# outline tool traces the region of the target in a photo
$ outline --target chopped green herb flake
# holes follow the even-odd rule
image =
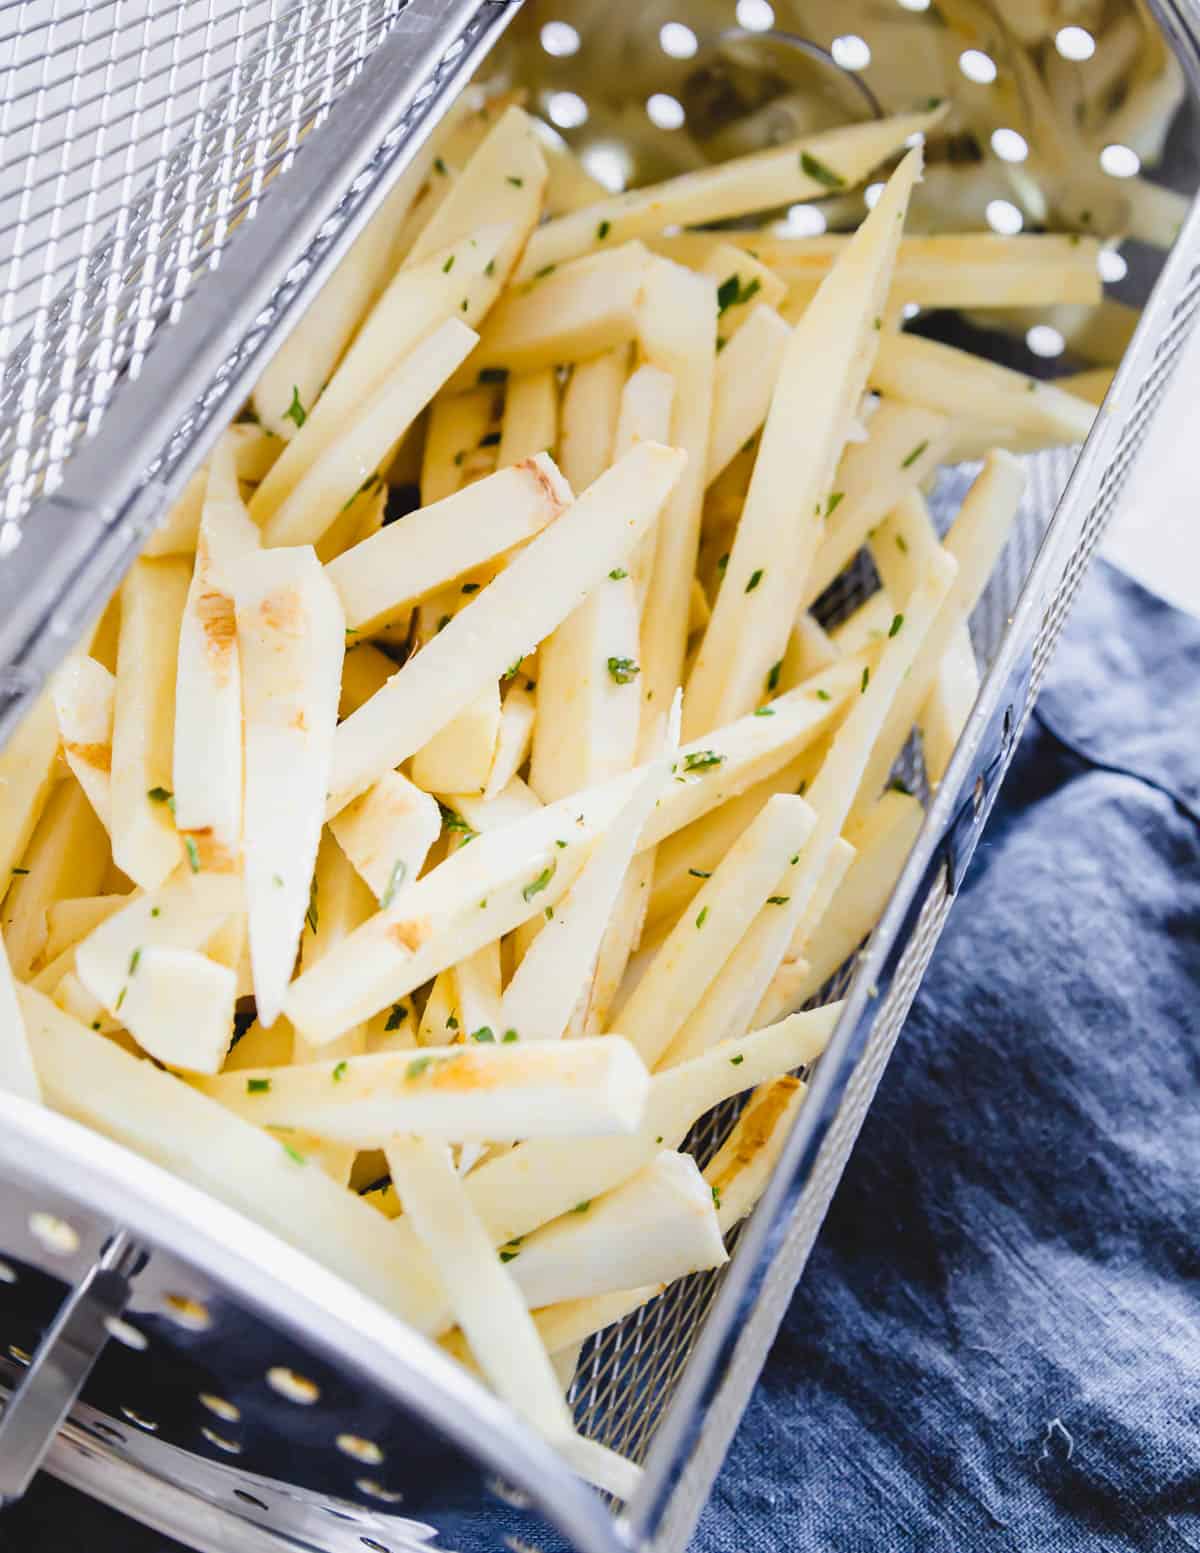
[[[306,924],[314,934],[317,932],[319,919],[317,896],[317,882],[314,874],[310,884],[310,892],[308,904],[305,915]]]
[[[826,690],[820,687],[816,692],[817,699],[827,702],[832,700],[831,694]]]
[[[621,580],[628,577],[628,571],[622,567],[616,567],[611,570],[608,575],[611,580]]]
[[[122,987],[117,999],[114,1009],[115,1012],[119,1012],[125,1000],[127,991],[127,987]]]
[[[919,443],[906,457],[902,463],[902,467],[907,468],[912,466],[922,455],[927,449],[929,444],[927,439]]]
[[[307,1160],[305,1156],[287,1143],[282,1143],[282,1147],[284,1151],[293,1162],[299,1165],[303,1166],[307,1164]]]
[[[523,899],[528,903],[538,894],[547,889],[556,869],[556,863],[552,861],[537,877],[524,887],[522,891]]]
[[[197,845],[193,837],[187,835],[184,840],[186,850],[191,871],[195,874],[201,872],[201,864]]]
[[[435,158],[433,165],[436,171],[440,176],[448,176],[448,169],[444,159],[440,157]]]
[[[889,789],[908,796],[912,796],[912,790],[901,778],[895,778],[889,785]]]
[[[246,1087],[247,1093],[252,1094],[268,1093],[271,1089],[271,1080],[268,1078],[251,1078],[247,1080]]]
[[[513,175],[506,175],[506,182],[513,187],[522,188],[524,185],[524,178]]]
[[[300,400],[298,389],[294,384],[292,400],[283,418],[292,420],[297,428],[302,428],[307,418],[307,414]]]
[[[484,271],[485,275],[490,278],[495,274],[495,260],[489,260]],[[481,382],[483,379],[481,373]]]
[[[683,771],[690,772],[710,769],[724,763],[726,756],[709,749],[708,750],[696,751],[685,754],[683,762]]]
[[[455,255],[451,254],[446,260],[442,268],[442,273],[449,273],[453,267],[455,258]]]
[[[459,1022],[456,1016],[452,1014],[446,1019],[446,1028],[456,1032],[459,1028]]]
[[[553,262],[539,269],[534,275],[533,279],[536,281],[546,277],[553,273],[557,267]]]
[[[173,795],[171,791],[160,786],[156,786],[148,790],[147,797],[152,801],[158,803],[171,803]]]
[[[511,1044],[519,1041],[519,1032],[514,1028],[510,1028],[505,1030],[501,1038],[502,1044]]]
[[[731,1065],[736,1066],[741,1065],[744,1061],[744,1054],[738,1054],[729,1058]]]
[[[556,839],[555,846],[561,849],[565,849],[569,845],[567,841],[560,839]]]
[[[907,554],[909,549],[908,544],[904,536],[898,534],[896,537],[896,544],[902,553]]]
[[[711,871],[707,871],[689,868],[688,873],[693,877],[700,879],[708,879],[712,877]]]
[[[767,904],[779,906],[789,903],[790,896],[774,895],[767,898]]]
[[[131,976],[135,974],[138,968],[142,952],[141,947],[134,949],[131,955],[129,966],[128,975]]]
[[[622,685],[632,682],[640,672],[639,666],[632,658],[610,656],[607,660],[608,672],[615,683]]]
[[[844,498],[844,492],[836,491],[829,494],[824,515],[830,517],[840,504]]]
[[[718,1211],[721,1206],[721,1195],[718,1187],[714,1185],[711,1190],[714,1206]]]
[[[436,628],[436,633],[439,634],[450,623],[451,617],[449,614],[444,614],[439,619]]]
[[[719,559],[717,563],[718,572],[723,576],[725,574],[730,558],[730,553],[725,553]]]
[[[553,906],[547,906],[544,911],[545,920],[550,921],[554,919],[554,910]]]
[[[522,659],[518,657],[504,672],[502,676],[502,681],[507,681],[513,678],[519,671]]]
[[[94,1020],[91,1024],[91,1029],[98,1032],[101,1028],[101,1024],[100,1020]]]
[[[745,593],[749,594],[757,588],[763,578],[764,570],[760,568],[755,570],[751,575],[745,587]]]
[[[151,918],[157,918],[161,916],[161,907],[156,906],[151,909]]]
[[[898,634],[902,627],[904,622],[904,617],[903,613],[897,613],[893,618],[888,633],[889,638],[893,638]]]
[[[462,585],[461,590],[463,594],[469,595],[479,591],[481,584],[473,582],[469,582]]]
[[[502,384],[506,382],[508,377],[508,369],[503,367],[487,367],[480,370],[478,374],[478,383],[483,384]],[[486,272],[491,273],[490,267]]]
[[[577,1214],[581,1214],[587,1211],[591,1205],[591,1199],[578,1203],[571,1211]]]
[[[882,327],[882,317],[876,316],[873,322],[874,331],[881,331]]]
[[[596,231],[596,236],[598,240],[603,241],[609,236],[611,229],[611,222],[605,218],[598,225]]]
[[[402,859],[397,859],[394,863],[391,870],[386,888],[380,900],[380,909],[386,909],[391,906],[399,889],[403,885],[408,871],[407,865]]]
[[[695,920],[695,925],[697,929],[702,928],[709,914],[709,909],[706,905],[698,914]]]
[[[341,1082],[345,1076],[348,1070],[348,1063],[344,1060],[337,1063],[332,1070],[331,1078],[334,1083]]]
[[[664,1140],[663,1135],[658,1135],[655,1140],[657,1144],[662,1144]]]
[[[782,658],[772,666],[768,674],[766,681],[766,688],[769,693],[773,693],[778,687],[780,680],[783,663]]]
[[[410,1061],[406,1067],[405,1074],[407,1080],[413,1080],[419,1078],[429,1067],[433,1059],[429,1056],[421,1056]]]
[[[495,1037],[491,1028],[485,1025],[480,1027],[471,1033],[470,1039],[478,1043],[485,1044],[495,1043]]]
[[[28,868],[14,867],[11,871],[12,875],[17,876],[27,876],[30,871]]]
[[[399,1028],[408,1016],[408,1007],[402,1003],[395,1003],[390,1011],[385,1024],[385,1033],[389,1033]]]
[[[870,671],[869,666],[864,666],[860,683],[860,693],[865,693],[868,687],[870,675]]]
[[[501,1249],[499,1253],[499,1258],[502,1263],[506,1263],[510,1262],[518,1257],[520,1253],[516,1250]]]
[[[755,710],[753,715],[757,717],[772,717],[776,714],[774,709],[769,706],[761,706]]]
[[[502,435],[498,432],[490,432],[482,437],[479,445],[481,448],[498,446]]]
[[[839,189],[844,187],[844,179],[832,169],[806,150],[801,152],[800,159],[801,168],[805,175],[827,189]]]

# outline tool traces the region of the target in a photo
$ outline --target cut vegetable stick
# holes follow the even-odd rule
[[[881,643],[886,637],[895,613],[895,606],[886,589],[880,589],[830,631],[831,640],[842,655],[854,654]]]
[[[325,450],[263,526],[263,541],[270,546],[301,545],[318,541],[367,479],[375,474],[414,420],[472,348],[478,336],[457,319],[448,319],[423,339],[392,369],[363,404],[348,431]]]
[[[787,294],[787,285],[754,255],[731,244],[718,243],[706,256],[700,267],[702,272],[711,276],[718,285],[718,350],[725,350],[760,303],[775,310]]]
[[[507,381],[500,439],[497,455],[497,467],[502,469],[518,464],[541,453],[553,455],[557,448],[558,430],[558,386],[554,367],[548,366],[526,372],[510,374]]]
[[[600,838],[583,870],[522,960],[503,995],[501,1023],[504,1030],[515,1028],[524,1040],[553,1041],[561,1038],[581,997],[586,995],[606,929],[645,824],[669,775],[669,759],[652,762],[629,799]]]
[[[269,1030],[255,1021],[232,1047],[227,1055],[222,1071],[229,1072],[266,1067],[286,1066],[293,1061],[293,1031],[288,1021],[281,1016]]]
[[[242,689],[235,612],[224,580],[241,558],[260,548],[260,535],[241,502],[231,446],[226,438],[216,448],[211,463],[194,570],[181,623],[176,674],[173,774],[175,824],[183,835],[191,835],[205,867],[239,866],[242,817]]]
[[[129,901],[124,897],[111,894],[58,899],[46,909],[48,936],[40,958],[48,963],[66,950],[72,948],[96,927],[127,905]]]
[[[641,243],[630,243],[538,276],[525,285],[509,291],[492,311],[481,330],[479,343],[462,375],[452,386],[465,386],[482,372],[502,368],[518,374],[591,358],[633,340],[637,327],[636,308],[651,257]]]
[[[169,807],[160,795],[169,792],[172,781],[176,670],[180,629],[189,583],[189,566],[183,559],[136,561],[121,589],[121,619],[114,712],[111,782],[112,802],[112,855],[117,866],[145,890],[161,885],[184,855]]]
[[[1102,404],[1111,386],[1115,373],[1115,367],[1096,367],[1057,379],[1055,386],[1098,407]]]
[[[90,657],[77,656],[68,660],[54,677],[51,691],[65,758],[106,831],[111,828],[111,772],[115,677]]]
[[[531,745],[536,705],[534,692],[528,688],[528,682],[517,676],[503,695],[499,727],[492,763],[484,790],[484,799],[495,798],[515,777],[527,759]]]
[[[368,479],[340,513],[315,546],[318,559],[324,564],[328,564],[356,545],[375,535],[383,526],[386,509],[388,489],[381,477],[375,476]]]
[[[704,883],[774,794],[794,794],[801,789],[801,781],[809,766],[810,754],[807,750],[780,767],[774,774],[669,837],[657,850],[652,894],[646,914],[649,924],[673,921],[689,905]]]
[[[436,399],[429,415],[421,467],[420,486],[422,505],[427,506],[444,501],[469,483],[469,473],[477,474],[483,441],[492,426],[497,392],[490,386],[482,386],[459,393],[447,393]]]
[[[593,588],[588,596],[540,646],[529,784],[545,803],[600,782],[633,766],[637,755],[641,714],[638,614],[633,582],[626,567],[620,567]]]
[[[563,395],[558,458],[564,476],[573,489],[581,491],[598,478],[611,463],[622,394],[627,374],[629,350],[626,344],[575,365]]]
[[[149,536],[142,550],[142,556],[147,559],[179,555],[192,555],[195,550],[207,481],[208,470],[205,464],[191,476],[174,505],[162,516],[157,527]]]
[[[690,1155],[664,1150],[622,1185],[592,1201],[586,1200],[508,1250],[507,1267],[531,1308],[607,1293],[641,1284],[660,1283],[722,1265],[728,1260],[716,1215],[713,1192]]]
[[[617,1186],[653,1161],[664,1148],[677,1149],[696,1120],[723,1100],[813,1062],[824,1049],[842,1007],[836,1003],[791,1018],[720,1047],[651,1079],[645,1107],[637,1132],[627,1137],[598,1138],[582,1149],[576,1139],[537,1139],[477,1167],[466,1180],[466,1190],[496,1245],[504,1245]],[[570,1051],[585,1043],[569,1042],[541,1050]]]
[[[715,284],[710,277],[697,276],[666,260],[652,260],[639,309],[639,338],[646,361],[670,373],[674,384],[671,443],[687,453],[687,465],[657,525],[650,585],[642,613],[641,688],[644,728],[649,726],[671,702],[683,678],[691,579],[696,567],[711,425],[715,372]]]
[[[944,108],[928,112],[851,126],[740,158],[605,200],[587,209],[549,221],[528,242],[515,279],[528,279],[549,263],[557,263],[610,243],[654,234],[671,225],[694,226],[823,196],[832,188],[851,188],[905,144],[911,135],[931,129],[945,114]]]
[[[98,892],[107,862],[108,842],[106,833],[79,784],[72,777],[56,786],[23,857],[22,867],[4,901],[2,911],[3,933],[13,974],[20,980],[26,979],[47,944],[47,909],[58,899]]]
[[[873,928],[884,910],[925,818],[920,803],[909,795],[890,788],[866,811],[847,825],[846,833],[857,853],[842,883],[805,948],[806,972],[790,979],[784,975],[788,961],[782,966],[756,1011],[755,1020],[780,1018],[789,1005],[809,1000],[850,957]]]
[[[431,219],[427,222],[406,256],[405,265],[409,268],[477,231],[481,226],[506,225],[511,231],[495,258],[493,274],[496,290],[508,282],[515,263],[537,221],[548,173],[533,123],[520,107],[510,106],[486,136]],[[464,316],[469,323],[476,324],[489,307],[492,298],[464,293],[469,304]]]
[[[573,1434],[571,1419],[553,1369],[522,1298],[472,1206],[445,1147],[421,1138],[396,1138],[386,1150],[389,1169],[405,1203],[407,1219],[438,1270],[457,1321],[466,1336],[476,1360],[500,1398],[543,1435],[558,1444]]]
[[[148,946],[201,951],[230,918],[244,910],[244,892],[241,880],[233,875],[198,874],[182,869],[158,891],[139,894],[122,903],[121,909],[93,928],[74,948],[75,967],[86,989],[114,1015],[131,978],[130,966]]]
[[[655,1065],[699,1002],[768,896],[774,895],[813,828],[815,816],[802,798],[781,794],[771,797],[702,888],[688,912],[667,938],[635,992],[613,1015],[614,1024],[632,1043],[650,1067]]]
[[[395,246],[415,197],[433,160],[434,146],[428,141],[397,181],[369,225],[276,350],[255,387],[253,402],[262,425],[286,440],[298,429],[289,409],[298,402],[303,412],[312,409],[364,315],[395,265]]]
[[[693,577],[691,584],[689,599],[688,633],[689,638],[706,627],[711,617],[711,610],[703,587],[697,578]]]
[[[373,1210],[308,1167],[288,1147],[216,1105],[184,1083],[85,1030],[33,989],[19,988],[18,996],[45,1099],[51,1107],[140,1153],[255,1220],[344,1277],[402,1319],[421,1313],[411,1293],[417,1274],[407,1267],[404,1247],[396,1244],[393,1228]]]
[[[259,1020],[269,1027],[279,1013],[291,974],[308,904],[329,779],[344,643],[344,622],[337,596],[310,548],[268,551],[246,558],[232,581],[243,675],[245,730],[245,872],[251,958]]]
[[[929,695],[918,714],[917,723],[922,738],[922,752],[926,778],[933,791],[939,786],[978,697],[981,680],[968,625],[965,621],[957,626],[951,635]]]
[[[1062,444],[1075,444],[1086,439],[1094,417],[1094,407],[1051,385],[942,344],[912,335],[883,333],[870,378],[872,388],[952,417],[963,417]]]
[[[646,362],[629,375],[622,393],[613,450],[614,461],[621,458],[642,441],[666,443],[670,441],[675,395],[675,382],[670,372]],[[646,535],[631,555],[627,569],[633,579],[639,619],[642,614],[654,564],[655,536],[653,532]]]
[[[756,435],[765,422],[779,376],[791,331],[782,317],[771,307],[760,303],[754,307],[748,320],[718,357],[715,369],[712,421],[705,483],[711,486],[749,439]]]
[[[339,716],[344,718],[368,700],[398,671],[396,662],[369,642],[358,641],[355,633],[347,633],[346,651],[344,656]]]
[[[802,591],[803,604],[810,605],[847,566],[867,540],[869,534],[907,493],[918,488],[947,457],[955,427],[944,415],[913,405],[884,401],[872,416],[866,442],[849,444],[842,456],[826,506],[833,504],[830,519]]]
[[[35,1103],[40,1103],[42,1095],[26,1033],[22,1013],[17,1000],[17,993],[3,939],[0,936],[0,1089]]]
[[[381,775],[415,752],[515,661],[544,639],[607,573],[622,561],[654,520],[681,473],[684,454],[655,444],[642,444],[598,480],[556,522],[542,532],[412,660],[381,691],[343,723],[336,734],[330,813],[335,814]]]
[[[544,202],[545,214],[555,216],[584,208],[607,197],[608,191],[605,185],[588,173],[563,138],[541,120],[534,119],[548,167],[549,175]]]
[[[496,283],[485,276],[509,234],[508,227],[481,228],[423,263],[397,272],[371,311],[332,378],[255,493],[250,511],[257,524],[264,525],[324,453],[344,434],[347,425],[407,354],[439,325],[454,317],[469,324],[471,318],[462,312],[461,300],[482,284],[493,294]]]
[[[414,781],[428,791],[484,792],[494,760],[500,732],[501,706],[498,684],[490,681],[453,720],[438,731],[413,756],[411,765]]]
[[[463,1033],[467,1039],[486,1043],[488,1031],[494,1039],[501,1039],[501,1033],[507,1034],[501,1011],[502,986],[500,945],[497,939],[459,962],[453,969],[455,997]]]
[[[908,154],[791,337],[755,464],[750,488],[710,625],[690,677],[684,701],[684,733],[691,738],[752,709],[773,663],[782,659],[792,616],[823,537],[834,469],[883,334],[874,327],[883,305],[909,196],[922,164],[919,148]],[[823,393],[814,401],[811,391],[812,362],[822,361]]]
[[[1096,304],[1103,295],[1096,264],[1099,245],[1095,239],[1043,234],[1002,237],[988,232],[905,237],[901,242],[888,304],[915,303],[924,307],[963,307],[1050,306],[1062,303]],[[850,239],[839,235],[808,239],[764,238],[754,249],[789,286],[787,311],[797,317]]]
[[[194,951],[152,944],[134,952],[126,982],[111,1012],[127,1028],[145,1052],[169,1067],[200,1073],[219,1073],[232,1036],[236,978],[235,972]]]
[[[336,835],[327,830],[321,834],[304,930],[301,936],[301,965],[308,966],[317,963],[341,944],[375,909],[375,898],[360,876]],[[319,1050],[312,1048],[298,1035],[294,1037],[292,1061],[299,1063],[358,1054],[366,1050],[366,1026],[360,1024],[349,1028],[333,1043]]]
[[[330,821],[330,831],[352,865],[378,902],[393,899],[399,890],[416,879],[441,831],[441,818],[436,801],[397,771],[388,773]]]
[[[235,471],[240,484],[258,485],[265,479],[276,461],[286,449],[286,443],[263,428],[247,422],[234,422],[225,434],[233,450]]]
[[[780,684],[785,689],[789,689],[829,667],[837,660],[839,654],[828,634],[807,610],[802,609],[797,614],[790,633],[780,675]]]
[[[416,1057],[408,1052],[388,1053],[194,1080],[203,1091],[258,1125],[292,1125],[363,1148],[384,1147],[391,1137],[406,1132],[455,1140],[585,1136],[631,1133],[639,1123],[648,1082],[644,1067],[627,1041],[604,1037],[568,1042],[470,1042],[465,1046],[426,1047]]]
[[[798,1079],[785,1075],[761,1087],[751,1098],[718,1152],[704,1169],[704,1179],[712,1195],[722,1233],[726,1234],[753,1209],[769,1181],[805,1098],[806,1086]]]
[[[0,751],[0,903],[4,899],[14,877],[12,870],[19,864],[61,769],[57,760],[60,739],[55,704],[48,690],[38,698]]]
[[[552,1357],[620,1321],[665,1291],[666,1284],[654,1284],[579,1300],[559,1302],[535,1311],[532,1316],[539,1335]],[[440,1341],[456,1357],[461,1334],[455,1332]]]
[[[415,1009],[405,1003],[401,1003],[392,1008],[383,1010],[367,1022],[363,1051],[368,1054],[416,1049],[418,1042],[418,1023]],[[436,1044],[445,1039],[444,1033],[439,1032],[438,1040],[429,1044]],[[319,1055],[314,1051],[313,1056]]]
[[[1024,466],[1009,454],[997,450],[988,456],[945,540],[945,549],[958,568],[944,603],[890,709],[857,787],[853,813],[859,815],[877,799],[928,695],[949,640],[977,603],[1011,530],[1025,486]],[[910,623],[905,609],[905,624],[896,640],[902,641]]]
[[[418,1036],[418,1045],[423,1047],[453,1044],[463,1026],[457,1009],[457,986],[453,967],[449,967],[436,977],[429,993],[421,1019]],[[398,1002],[391,1007],[390,1013],[402,1005]]]

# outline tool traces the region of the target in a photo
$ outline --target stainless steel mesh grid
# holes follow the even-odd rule
[[[440,1533],[454,1546],[613,1549],[626,1541],[680,1553],[804,1262],[952,902],[942,843],[961,832],[969,856],[1097,539],[1111,514],[1200,301],[1200,268],[1186,259],[1187,234],[1060,508],[1072,457],[1055,453],[1030,460],[1030,491],[1016,532],[971,624],[990,681],[888,915],[856,969],[847,965],[828,990],[851,998],[838,1040],[816,1072],[810,1101],[778,1179],[724,1275],[690,1278],[589,1345],[572,1394],[584,1431],[649,1464],[647,1485],[624,1531],[596,1519],[553,1471],[489,1417],[490,1445],[511,1448],[508,1484],[496,1478],[496,1457],[459,1477],[423,1520],[399,1465],[426,1433],[452,1457],[464,1441],[446,1442],[447,1398],[478,1429],[475,1398],[455,1395],[354,1302],[289,1297],[284,1275],[221,1256],[212,1229],[232,1216],[197,1214],[195,1245],[179,1246],[179,1209],[159,1185],[118,1169],[107,1144],[93,1155],[50,1117],[38,1122],[76,1167],[54,1185],[8,1161],[0,1243],[14,1265],[0,1268],[0,1380],[14,1384],[64,1290],[79,1279],[115,1226],[129,1221],[152,1251],[127,1323],[148,1340],[141,1370],[118,1333],[121,1384],[81,1407],[52,1452],[50,1468],[205,1549],[420,1548]],[[387,177],[505,21],[510,5],[429,0],[254,0],[237,8],[214,0],[118,0],[74,9],[68,0],[24,0],[0,7],[0,128],[6,148],[0,203],[0,581],[28,555],[54,559],[53,519],[83,501],[96,504],[91,542],[109,541],[103,563],[115,574],[235,406],[265,355],[383,195]],[[262,1357],[290,1344],[296,1368],[328,1375],[330,1400],[308,1424],[261,1388]],[[15,706],[51,657],[26,657],[23,636],[0,621],[0,685]],[[374,1477],[330,1447],[338,1421],[365,1416],[356,1433],[387,1443]],[[29,1211],[47,1212],[77,1228],[81,1244],[66,1257],[28,1234]],[[825,596],[823,618],[837,620],[875,585],[863,562]],[[184,383],[151,436],[137,418],[171,374],[172,347],[181,348]],[[691,1142],[702,1160],[715,1151],[737,1110],[732,1103],[705,1120]],[[159,1318],[170,1296],[220,1315],[204,1331]],[[946,522],[972,471],[946,471],[934,502]],[[234,1331],[250,1342],[253,1376],[224,1352]],[[203,320],[228,327],[206,357],[194,349]],[[1177,38],[1194,48],[1189,17],[1167,5]],[[924,781],[917,745],[903,757],[907,780]],[[77,587],[77,601],[96,595],[96,565]],[[256,291],[246,271],[273,254]],[[84,606],[64,611],[64,638]]]

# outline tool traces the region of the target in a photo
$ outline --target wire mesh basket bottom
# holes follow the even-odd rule
[[[49,1463],[53,1471],[203,1549],[402,1549],[425,1547],[617,1550],[627,1537],[589,1504],[539,1484],[540,1463],[497,1424],[494,1438],[467,1440],[433,1413],[382,1332],[372,1360],[369,1317],[351,1306],[320,1321],[266,1249],[247,1249],[235,1276],[220,1253],[218,1230],[188,1192],[120,1176],[113,1148],[44,1117],[35,1125],[15,1116],[0,1141],[0,1378],[14,1386],[58,1307],[124,1224],[146,1248],[125,1310]],[[306,128],[320,120],[403,16],[404,5],[263,4],[211,10],[203,27],[186,22],[184,5],[144,15],[142,30],[106,26],[107,9],[52,23],[31,57],[28,38],[14,41],[6,87],[23,179],[15,197],[0,196],[0,263],[6,262],[7,373],[0,397],[5,516],[16,526],[41,477],[70,462],[71,448],[186,294],[191,273],[219,261],[240,213],[250,217],[271,171],[286,171]],[[590,1344],[572,1390],[583,1432],[649,1463],[645,1494],[630,1508],[633,1540],[673,1553],[683,1547],[807,1253],[949,909],[943,840],[979,830],[1082,576],[1194,317],[1200,284],[1183,240],[1062,506],[1071,457],[1054,453],[1029,460],[1030,488],[1013,540],[971,623],[977,654],[992,669],[979,707],[895,902],[853,981],[847,966],[832,991],[851,993],[844,1038],[819,1069],[802,1125],[804,1152],[783,1204],[790,1227],[765,1259],[752,1221],[730,1270],[688,1279]],[[123,180],[91,189],[86,231],[54,218],[104,134],[123,144]],[[875,584],[865,564],[834,586],[820,606],[827,623],[845,615]],[[102,88],[133,73],[147,85],[131,115],[104,102]],[[971,471],[947,470],[933,504],[943,522],[955,509]],[[717,1147],[735,1108],[708,1117],[691,1141],[702,1160]],[[33,179],[34,151],[61,140],[58,184]],[[177,145],[175,129],[192,112],[205,132]],[[909,785],[921,785],[919,749],[905,754]],[[64,266],[80,265],[76,291],[58,292]],[[88,236],[116,223],[87,261]],[[139,221],[157,236],[139,249]]]

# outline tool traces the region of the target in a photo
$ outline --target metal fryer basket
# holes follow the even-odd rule
[[[644,1489],[620,1522],[462,1376],[355,1293],[255,1226],[107,1141],[0,1096],[0,1380],[14,1386],[50,1327],[109,1341],[45,1463],[51,1471],[201,1549],[459,1548],[682,1549],[751,1389],[932,950],[1088,561],[1116,502],[1200,302],[1200,219],[1194,216],[1177,244],[1083,456],[1039,455],[1017,534],[971,625],[988,680],[888,912],[850,978],[847,1009],[775,1179],[722,1277],[693,1277],[592,1344],[575,1381],[576,1412],[585,1431],[647,1462]],[[239,403],[272,345],[346,248],[416,144],[510,18],[513,5],[371,0],[91,6],[26,0],[6,35],[5,132],[17,183],[0,189],[4,377],[0,385],[1,716],[11,723]],[[1189,13],[1164,3],[1163,22],[1185,64],[1196,45]],[[308,1377],[319,1395],[302,1405],[265,1382],[274,1366]],[[860,599],[871,578],[855,571],[824,602],[833,615]],[[40,1383],[71,1377],[61,1346],[37,1356]],[[713,1148],[730,1118],[717,1112],[695,1143]],[[967,475],[951,471],[943,494],[947,506]]]

